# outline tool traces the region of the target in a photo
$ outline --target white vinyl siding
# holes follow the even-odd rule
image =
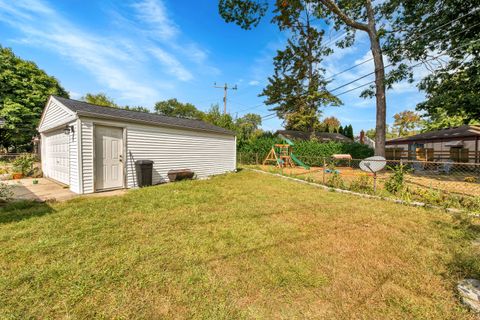
[[[82,167],[83,193],[94,193],[94,153],[93,149],[94,147],[93,122],[88,120],[81,120],[82,134],[82,142],[81,146],[82,150]]]
[[[137,186],[134,162],[138,160],[154,160],[153,175],[153,183],[168,182],[168,171],[174,169],[190,169],[195,172],[198,178],[202,178],[235,170],[235,136],[166,128],[132,125],[127,128],[127,186],[131,188]]]
[[[236,166],[236,149],[235,136],[222,134],[144,125],[111,121],[97,120],[89,118],[82,118],[83,177],[84,193],[93,192],[94,188],[93,173],[93,123],[100,125],[122,127],[126,129],[126,147],[125,158],[127,187],[132,188],[137,186],[135,166],[135,160],[154,160],[153,175],[153,184],[168,182],[168,171],[174,169],[190,169],[195,172],[198,178],[202,178],[235,170]]]
[[[58,102],[53,98],[51,98],[48,103],[43,115],[42,116],[41,123],[38,129],[40,133],[41,132],[55,128],[73,121],[76,119],[76,114]]]
[[[77,122],[73,122],[75,123],[69,124],[73,127],[73,131],[68,135],[69,141],[69,164],[70,190],[76,193],[81,193],[80,186],[79,176],[78,155],[79,150],[78,149],[78,129]]]

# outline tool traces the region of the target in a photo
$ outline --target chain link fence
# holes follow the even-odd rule
[[[480,211],[480,163],[461,163],[446,159],[439,161],[393,160],[387,160],[387,165],[377,173],[361,170],[360,165],[362,159],[337,159],[333,157],[316,157],[296,156],[305,167],[298,163],[293,167],[282,167],[273,162],[263,164],[266,154],[253,153],[251,154],[239,153],[236,158],[240,166],[252,167],[263,170],[322,184],[327,186],[359,192],[397,198],[408,201],[418,201],[433,205],[448,207],[453,207],[475,211]]]

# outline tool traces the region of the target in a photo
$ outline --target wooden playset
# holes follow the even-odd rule
[[[298,165],[308,170],[310,168],[299,160],[293,153],[293,148],[294,144],[292,141],[281,135],[278,136],[283,139],[285,143],[281,144],[276,144],[272,146],[272,148],[265,159],[264,158],[263,165],[265,165],[273,161],[275,165],[281,168],[288,167],[292,168]]]

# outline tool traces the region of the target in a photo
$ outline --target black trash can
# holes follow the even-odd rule
[[[138,160],[136,161],[135,162],[136,170],[137,182],[139,187],[151,186],[152,184],[153,161],[149,160]]]

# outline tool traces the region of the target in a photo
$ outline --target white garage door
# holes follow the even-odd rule
[[[46,170],[45,175],[50,178],[58,181],[64,184],[69,185],[69,135],[66,135],[63,130],[56,131],[52,132],[45,135],[45,157],[46,155],[45,164]]]

